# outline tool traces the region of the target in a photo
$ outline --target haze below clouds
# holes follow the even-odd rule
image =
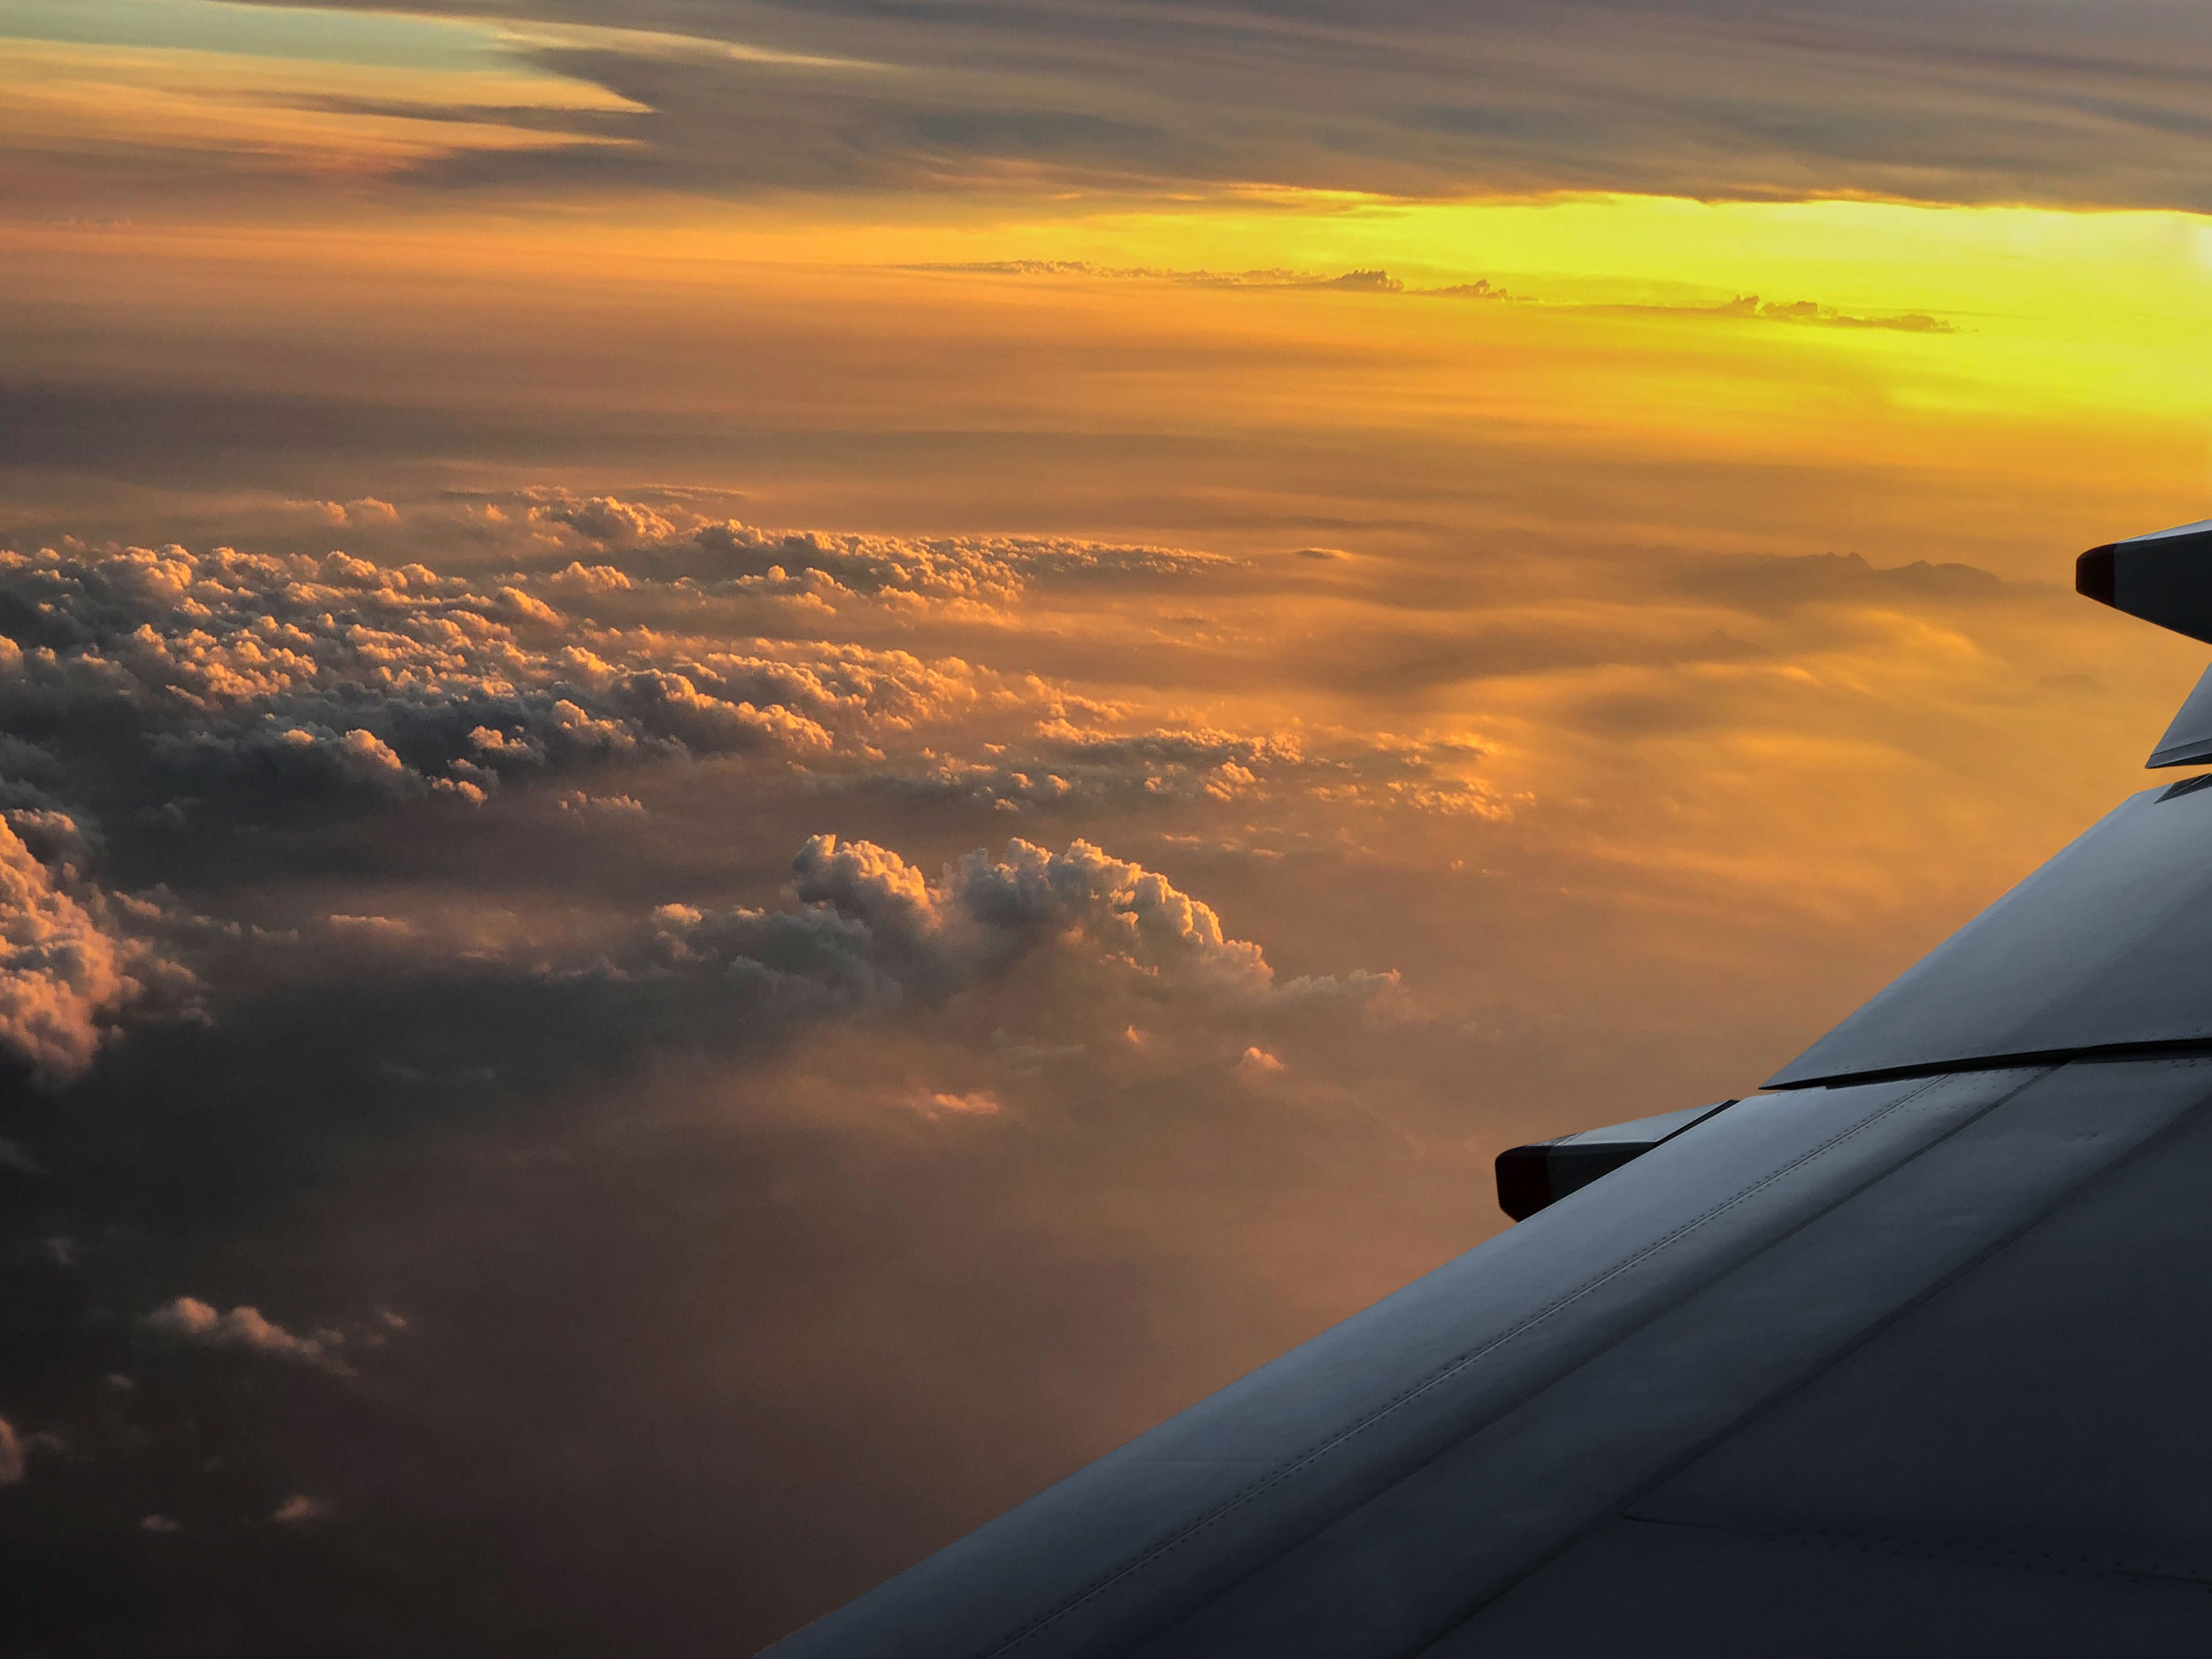
[[[0,232],[0,1538],[37,1589],[0,1613],[7,1643],[198,1653],[691,1653],[756,1647],[1498,1228],[1489,1160],[1512,1142],[1744,1093],[2127,792],[2202,655],[2070,595],[2081,547],[2206,514],[2200,19],[2181,7],[1884,9],[1225,6],[276,8],[187,0],[0,5],[7,182]]]

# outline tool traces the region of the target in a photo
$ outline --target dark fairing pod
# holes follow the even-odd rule
[[[2081,554],[2077,562],[2077,589],[2081,595],[2191,638],[2212,643],[2212,519],[2101,546]]]
[[[2077,590],[2080,595],[2193,639],[2212,642],[2212,519],[2093,548],[2077,559]],[[2150,769],[2212,763],[2212,669],[2208,671],[2145,763]]]
[[[1496,1158],[1496,1181],[1500,1207],[1515,1221],[1522,1220],[1613,1171],[1736,1102],[1731,1100],[1510,1148]]]

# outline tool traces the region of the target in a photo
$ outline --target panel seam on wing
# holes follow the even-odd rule
[[[2178,1568],[2134,1563],[2121,1558],[2005,1545],[1838,1528],[1771,1528],[1629,1514],[1620,1518],[1632,1525],[1726,1534],[1801,1548],[1881,1552],[1932,1560],[1966,1560],[2005,1565],[2036,1573],[2060,1576],[2117,1577],[2212,1593],[2212,1568]]]
[[[1348,1427],[1317,1443],[1171,1535],[1076,1592],[1070,1599],[994,1647],[979,1650],[980,1659],[995,1659],[1018,1648],[1107,1590],[1205,1532],[1254,1500],[1387,1418],[1397,1411],[1704,1225],[1899,1111],[1958,1072],[1931,1077],[1900,1098],[1684,1222],[1474,1348],[1454,1358]]]

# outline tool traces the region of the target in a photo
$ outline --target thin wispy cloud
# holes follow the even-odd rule
[[[1165,284],[1211,289],[1285,290],[1560,305],[1660,318],[1675,317],[1777,322],[1932,334],[1956,333],[1956,324],[1924,312],[1904,312],[1893,315],[1857,315],[1808,299],[1764,301],[1754,293],[1708,304],[1614,304],[1547,300],[1539,295],[1509,292],[1486,278],[1432,287],[1412,287],[1382,269],[1356,269],[1332,274],[1275,268],[1232,273],[1099,265],[1082,260],[1015,260],[916,265],[906,269],[970,275],[1087,279]]]
[[[975,188],[1028,179],[1142,188],[1252,183],[1419,195],[1571,189],[1636,190],[1755,200],[1840,194],[1920,200],[2201,206],[2193,99],[2212,46],[2191,19],[2148,3],[2105,9],[2092,29],[2055,7],[1998,19],[1967,5],[1816,15],[1627,4],[1467,12],[1412,4],[1350,16],[1231,5],[1181,16],[1136,4],[963,12],[736,4],[704,21],[695,7],[645,4],[614,23],[555,8],[486,17],[456,3],[449,23],[644,111],[631,152],[595,150],[582,132],[567,149],[526,156],[457,148],[423,177],[517,183],[656,179],[678,188]]]

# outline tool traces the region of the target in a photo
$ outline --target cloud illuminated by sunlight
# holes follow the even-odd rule
[[[396,68],[176,50],[112,49],[18,41],[0,42],[0,79],[14,88],[0,111],[0,142],[19,152],[183,150],[228,152],[259,163],[319,172],[377,172],[468,150],[519,150],[623,142],[618,137],[534,130],[510,119],[525,111],[623,113],[632,106],[595,87],[510,68]]]
[[[486,26],[378,14],[227,4],[219,0],[86,0],[81,6],[22,6],[0,18],[0,82],[11,89],[0,110],[0,144],[21,154],[152,156],[178,150],[229,154],[251,166],[320,172],[382,172],[464,151],[528,150],[628,142],[617,134],[565,130],[545,117],[635,115],[644,107],[595,83],[569,78],[531,63],[503,32]]]

